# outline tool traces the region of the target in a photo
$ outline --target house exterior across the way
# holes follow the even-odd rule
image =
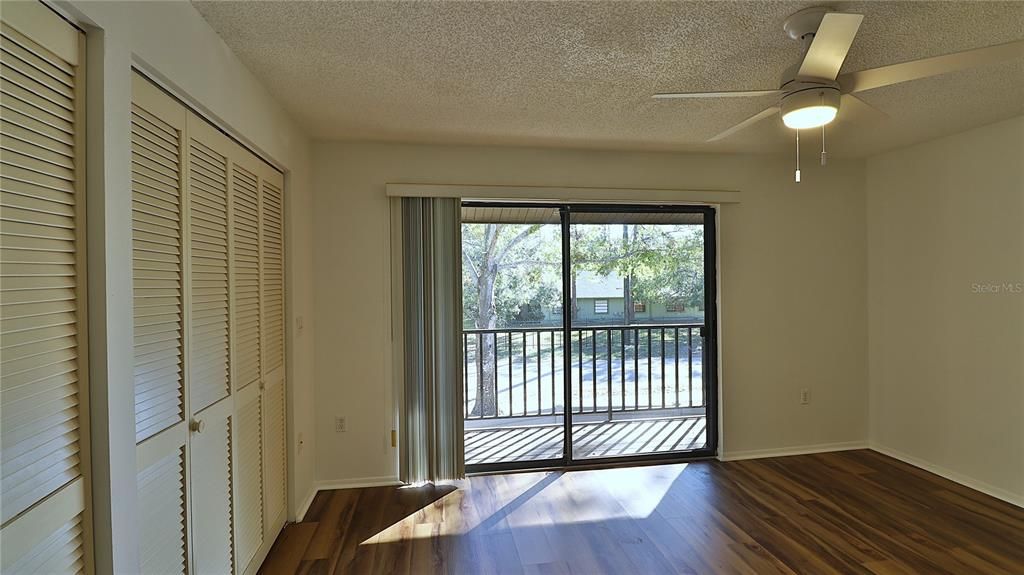
[[[592,325],[660,324],[702,323],[704,318],[704,309],[662,302],[633,302],[632,322],[627,321],[624,292],[625,282],[623,277],[614,274],[601,276],[592,272],[582,271],[575,275],[575,297],[576,307],[573,325],[583,326]],[[561,309],[541,306],[542,319],[529,322],[521,322],[543,325],[557,325],[561,323]]]

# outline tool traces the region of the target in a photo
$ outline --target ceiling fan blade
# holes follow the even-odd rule
[[[675,99],[698,98],[725,98],[766,96],[767,95],[780,94],[782,90],[751,90],[749,91],[730,91],[708,92],[676,93],[662,93],[654,94],[652,97],[656,99]]]
[[[869,104],[863,100],[851,94],[845,94],[841,96],[840,105],[840,119],[847,119],[855,121],[876,121],[889,119],[888,114]]]
[[[807,78],[835,80],[857,33],[864,15],[831,12],[825,14],[805,55],[797,74],[798,77]]]
[[[1024,56],[1024,39],[1012,42],[939,56],[911,61],[882,67],[844,74],[838,78],[842,92],[858,92],[969,68],[976,67]]]
[[[706,141],[717,141],[726,138],[734,133],[751,126],[779,112],[781,108],[774,106],[762,111],[716,135]]]

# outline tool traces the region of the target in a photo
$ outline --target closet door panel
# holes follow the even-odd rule
[[[283,218],[284,212],[282,184],[279,173],[274,181],[262,180],[261,201],[262,212],[261,223],[262,249],[263,306],[265,354],[265,378],[283,367],[285,354],[284,317],[284,237]]]
[[[190,467],[189,471],[191,503],[192,557],[194,573],[220,575],[233,573],[235,564],[232,475],[233,469],[232,434],[233,418],[231,401],[221,400],[194,417],[190,425]]]
[[[84,71],[80,59],[84,36],[39,2],[5,3],[0,18],[0,485],[0,570],[4,572],[80,572],[88,569],[88,408],[85,288],[84,99]]]
[[[141,573],[156,574],[186,573],[188,569],[187,545],[186,444],[187,431],[185,422],[180,422],[172,428],[151,438],[139,446],[137,454],[137,486],[139,518],[139,536]]]
[[[262,399],[259,386],[247,386],[244,391],[238,392],[235,398],[235,422],[233,443],[235,447],[234,479],[235,515],[235,546],[237,550],[237,571],[241,573],[253,558],[264,542],[263,493]]]
[[[283,377],[276,381],[268,382],[265,389],[265,445],[266,485],[265,492],[266,522],[270,530],[280,527],[283,522],[287,500],[287,452],[285,414],[286,406],[285,387]]]
[[[190,296],[189,391],[190,412],[195,414],[230,394],[229,369],[229,250],[228,246],[229,166],[228,157],[233,146],[229,140],[193,114],[188,115],[189,152],[189,227]]]
[[[232,165],[232,214],[233,218],[232,237],[233,302],[234,306],[234,369],[233,379],[236,389],[241,389],[260,380],[261,372],[261,344],[260,265],[261,259],[259,229],[259,179],[256,173],[260,166],[250,165],[260,161],[240,147],[236,153],[244,157]]]
[[[0,499],[0,521],[5,522],[80,475],[80,426],[84,354],[82,349],[84,301],[79,295],[85,283],[79,264],[84,262],[80,226],[84,208],[75,166],[78,160],[75,147],[55,152],[52,137],[18,130],[18,126],[5,121],[0,128],[0,256],[0,355],[0,392],[0,435],[3,490]],[[76,103],[74,92],[78,79],[73,68],[4,22],[0,44],[0,89],[5,107],[11,106],[35,118],[59,117],[72,123],[72,132],[66,135],[73,140]],[[41,62],[29,61],[25,53],[33,54]]]
[[[259,565],[250,565],[264,544],[263,446],[263,405],[261,371],[262,366],[261,265],[259,224],[260,204],[260,176],[266,165],[242,146],[236,146],[231,157],[231,215],[230,244],[231,250],[232,374],[235,422],[234,430],[235,462],[234,484],[236,513],[235,517],[236,573],[254,570]]]
[[[0,573],[80,573],[86,570],[84,537],[87,526],[85,519],[85,501],[84,480],[80,477],[52,495],[46,502],[33,508],[3,527],[0,537]]]
[[[139,550],[142,573],[183,573],[188,571],[188,458],[187,391],[185,383],[185,229],[185,131],[187,115],[185,108],[137,73],[133,75],[131,116],[133,221],[133,266],[134,372]]]
[[[185,419],[185,398],[183,364],[183,330],[184,314],[183,281],[183,225],[182,204],[184,171],[182,156],[185,109],[137,74],[133,76],[133,99],[131,116],[132,172],[134,367],[136,442],[141,442]]]
[[[189,487],[192,572],[197,573],[231,574],[235,568],[233,475],[236,464],[233,445],[234,403],[231,397],[231,250],[230,246],[231,158],[235,145],[223,134],[192,113],[188,113],[186,124],[188,139],[188,170],[186,227],[188,244],[186,279],[188,295],[187,314],[188,352],[186,357],[187,391],[190,417],[189,430]]]
[[[287,502],[287,445],[285,375],[284,364],[285,351],[284,316],[284,230],[283,179],[279,173],[269,173],[261,182],[261,218],[263,329],[263,340],[265,344],[263,381],[264,389],[265,484],[266,521],[269,531],[275,531],[283,523]]]

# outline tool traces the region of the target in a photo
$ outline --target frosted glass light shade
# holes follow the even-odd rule
[[[840,94],[837,88],[821,87],[798,91],[785,96],[780,104],[782,118],[785,125],[792,129],[808,129],[822,126],[833,121],[837,114],[840,101]]]
[[[793,129],[805,129],[818,127],[829,123],[833,121],[838,111],[837,108],[829,106],[811,106],[791,111],[783,116],[783,121],[786,126]]]

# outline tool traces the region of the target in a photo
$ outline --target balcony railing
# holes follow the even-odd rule
[[[606,414],[609,420],[617,413],[704,407],[702,324],[588,326],[570,330],[571,402],[573,414]],[[463,332],[465,399],[464,414],[466,419],[553,416],[565,414],[564,379],[566,344],[561,327],[509,329],[468,329]]]

